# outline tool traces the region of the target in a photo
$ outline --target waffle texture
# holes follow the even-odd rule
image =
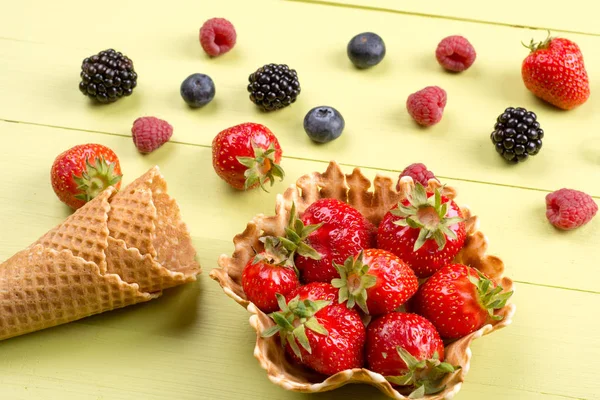
[[[120,191],[110,187],[32,244],[0,265],[0,340],[17,336],[77,320],[88,316],[150,300],[161,295],[163,290],[195,280],[201,271],[186,223],[182,222],[178,204],[166,193],[167,185],[158,168],[154,167]]]

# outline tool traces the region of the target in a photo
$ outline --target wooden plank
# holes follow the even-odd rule
[[[63,220],[69,211],[55,196],[49,183],[49,170],[55,156],[73,145],[88,142],[98,142],[113,148],[120,157],[124,173],[124,183],[131,181],[155,164],[160,166],[170,184],[170,190],[181,205],[183,214],[188,220],[196,245],[227,253],[232,251],[231,238],[244,229],[246,223],[257,213],[272,214],[276,196],[303,174],[326,169],[326,164],[285,158],[281,164],[287,174],[285,181],[277,184],[268,194],[258,190],[239,194],[218,178],[212,167],[211,152],[209,148],[169,143],[163,148],[147,156],[140,155],[130,140],[124,137],[77,131],[0,122],[0,133],[11,140],[0,148],[0,169],[12,172],[0,176],[0,218],[3,222],[3,230],[13,234],[0,236],[0,259],[4,259],[31,243],[49,229]],[[575,231],[567,233],[557,231],[546,221],[545,212],[544,192],[476,183],[447,180],[446,183],[457,188],[459,195],[457,202],[469,206],[481,219],[480,228],[489,238],[490,253],[498,255],[505,261],[508,275],[517,280],[532,283],[598,292],[598,277],[596,265],[590,259],[600,239],[600,225],[597,220]],[[372,178],[377,172],[396,177],[398,173],[364,169],[363,173]],[[347,173],[352,172],[352,167],[344,167]],[[21,150],[29,146],[27,153]],[[578,274],[571,273],[576,267]],[[216,257],[208,263],[214,264]]]
[[[167,119],[175,126],[174,141],[208,145],[219,130],[248,120],[263,123],[276,132],[287,156],[325,161],[335,158],[342,163],[397,170],[416,160],[425,162],[434,172],[443,177],[551,190],[566,186],[587,191],[600,197],[600,186],[588,183],[600,180],[599,158],[600,142],[593,128],[600,123],[599,100],[593,94],[587,104],[573,111],[561,112],[542,103],[525,90],[520,78],[520,65],[527,52],[519,43],[534,36],[542,40],[544,33],[521,29],[339,7],[324,7],[294,2],[264,0],[260,8],[281,16],[261,25],[248,16],[257,11],[253,2],[174,3],[167,9],[145,9],[143,18],[132,18],[136,2],[125,3],[107,0],[104,7],[111,10],[108,30],[89,30],[87,12],[71,0],[61,7],[35,3],[37,12],[28,16],[28,24],[18,23],[17,16],[26,14],[34,2],[14,2],[0,25],[0,36],[13,39],[0,39],[0,118],[128,135],[134,119],[141,115],[153,115]],[[131,56],[141,77],[133,97],[105,107],[90,105],[77,90],[79,66],[84,57],[107,47],[114,47]],[[543,151],[524,165],[508,166],[495,152],[489,138],[495,119],[506,106],[523,106],[536,112],[546,132]],[[298,70],[303,90],[296,105],[272,114],[260,113],[248,100],[246,91],[247,75],[261,65],[270,62],[287,63]],[[419,129],[408,116],[404,106],[407,95],[425,86],[435,84],[446,88],[449,100],[442,123],[430,129]],[[228,55],[212,60],[203,54],[197,41],[197,28],[206,17],[227,14],[239,31],[238,46]],[[479,54],[475,66],[462,75],[444,74],[432,55],[440,38],[457,32],[471,38]],[[346,129],[340,140],[319,147],[309,140],[302,129],[302,118],[310,108],[324,103],[338,108],[346,118]],[[358,32],[375,29],[385,38],[388,48],[386,60],[372,71],[355,71],[344,53],[347,41]],[[192,72],[204,72],[214,77],[218,93],[213,103],[201,110],[189,110],[179,96],[179,83]],[[583,49],[590,76],[600,73],[600,53],[594,51],[600,38],[571,34]],[[301,24],[289,24],[289,17],[311,22],[312,30]],[[334,19],[337,24],[334,34],[324,31]],[[47,29],[44,21],[52,20],[56,29]],[[146,21],[163,21],[160,29]]]
[[[394,0],[287,0],[318,4],[357,7],[368,9],[414,14],[424,16],[455,19],[463,21],[547,29],[576,32],[594,35],[600,35],[600,29],[595,18],[595,3],[585,0],[574,0],[566,7],[558,3],[551,3],[541,0],[536,0],[523,2],[516,0],[506,0],[499,4],[491,6],[487,3],[473,0],[469,1],[451,2],[440,0],[433,0],[426,2],[421,2]]]

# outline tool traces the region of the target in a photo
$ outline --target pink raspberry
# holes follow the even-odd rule
[[[418,182],[427,187],[429,179],[437,179],[433,173],[434,172],[429,171],[426,166],[422,163],[413,163],[405,168],[400,174],[396,188],[398,191],[400,188],[400,179],[405,176],[410,176],[415,183]]]
[[[157,149],[167,142],[171,138],[173,131],[173,127],[166,121],[153,117],[141,117],[135,120],[131,131],[134,143],[137,149],[142,153],[147,154]]]
[[[571,230],[579,227],[587,223],[594,217],[598,210],[598,206],[590,195],[576,190],[563,188],[547,195],[546,198],[546,215],[551,224],[559,229],[566,230]]]
[[[474,62],[476,58],[476,52],[474,48],[468,40],[461,36],[455,35],[444,38],[438,45],[436,51],[436,57],[439,64],[447,70],[457,72],[463,71],[469,68]]]
[[[425,126],[430,126],[438,123],[442,118],[444,108],[446,104],[447,96],[446,92],[442,88],[435,86],[430,86],[410,95],[407,100],[406,106],[409,113],[414,120],[419,124]]]
[[[213,57],[226,53],[232,49],[235,45],[237,36],[236,31],[231,22],[223,18],[213,18],[206,21],[200,29],[199,36],[200,42],[202,47],[207,54]]]

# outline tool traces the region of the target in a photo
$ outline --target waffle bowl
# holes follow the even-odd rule
[[[351,383],[362,383],[374,386],[391,398],[407,400],[409,392],[393,386],[381,375],[364,368],[348,369],[331,376],[324,376],[295,363],[288,359],[276,336],[263,338],[260,333],[275,324],[271,318],[246,299],[241,282],[243,268],[255,253],[263,249],[263,243],[258,239],[264,235],[283,236],[293,203],[300,217],[309,205],[321,198],[335,198],[345,202],[356,208],[375,225],[379,225],[385,213],[407,195],[415,185],[410,177],[402,177],[398,191],[392,178],[378,174],[372,182],[362,174],[360,168],[355,168],[351,174],[345,175],[337,163],[332,160],[324,173],[314,172],[301,177],[282,194],[277,195],[274,215],[268,216],[261,214],[255,216],[247,225],[244,231],[233,237],[234,251],[231,256],[221,255],[218,260],[219,268],[213,269],[208,276],[219,282],[225,294],[247,309],[250,314],[249,322],[258,335],[253,353],[272,382],[287,390],[306,393],[313,393],[329,391]],[[509,325],[516,310],[515,304],[509,302],[495,313],[504,318],[489,323],[473,333],[454,341],[445,343],[445,361],[461,368],[444,378],[445,390],[422,398],[429,400],[450,399],[459,391],[469,370],[471,355],[470,345],[473,340]],[[453,261],[465,264],[478,269],[493,279],[507,291],[514,290],[512,279],[503,276],[504,264],[498,257],[486,254],[488,243],[484,234],[478,230],[479,221],[468,208],[460,205],[465,221],[467,237],[463,248]],[[428,191],[439,187],[444,196],[454,200],[458,194],[454,188],[443,186],[433,178],[428,183]]]

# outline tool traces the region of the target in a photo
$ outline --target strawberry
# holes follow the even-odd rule
[[[278,245],[277,239],[272,237],[264,237],[265,251],[257,254],[253,259],[249,260],[242,272],[242,286],[248,300],[255,304],[261,310],[266,313],[274,312],[279,309],[276,296],[277,292],[285,295],[300,285],[296,271],[289,264],[286,250]]]
[[[120,188],[122,175],[119,159],[115,153],[109,148],[99,144],[84,144],[75,146],[63,152],[56,157],[51,168],[51,184],[55,193],[61,201],[73,209],[78,209],[92,199],[109,186]]]
[[[439,385],[446,374],[452,373],[460,368],[444,362],[444,345],[434,326],[426,319],[416,314],[408,313],[392,312],[379,317],[370,323],[367,328],[367,337],[365,346],[366,360],[369,369],[382,375],[394,385],[406,386],[413,390],[409,398],[419,398],[427,394],[437,393],[445,388]]]
[[[435,189],[435,193],[427,193],[423,185],[417,182],[414,188],[407,198],[387,212],[378,228],[377,239],[378,247],[390,251],[409,264],[419,278],[427,277],[450,262],[463,247],[466,236],[465,224],[461,210],[454,201],[442,196],[439,189]]]
[[[366,330],[357,311],[330,300],[320,300],[302,299],[299,294],[286,303],[283,295],[277,294],[281,311],[269,314],[276,324],[262,333],[262,337],[269,337],[279,333],[279,338],[286,351],[293,359],[322,374],[331,375],[347,369],[362,368],[364,361],[363,349],[366,337]]]
[[[279,165],[282,155],[282,151],[277,138],[266,126],[254,123],[243,123],[224,130],[215,136],[212,143],[212,151],[213,167],[219,177],[235,188],[241,190],[249,190],[259,186],[266,191],[265,184],[268,180],[272,186],[276,178],[284,179],[284,171]]]
[[[339,303],[346,301],[350,309],[356,305],[367,314],[377,315],[391,312],[408,300],[418,289],[418,280],[411,268],[402,260],[388,251],[379,249],[366,249],[354,257],[349,257],[343,265],[333,263],[341,277],[332,280],[332,285],[339,289]]]
[[[504,307],[513,292],[502,292],[503,288],[474,268],[459,264],[450,264],[439,270],[423,283],[411,301],[411,310],[430,320],[443,338],[448,339],[460,338],[479,329],[490,320],[499,320],[503,317],[494,314],[494,310]]]
[[[338,289],[328,283],[320,282],[312,282],[297,287],[286,295],[286,301],[290,301],[297,296],[302,300],[308,299],[314,301],[323,300],[332,302],[338,299]]]
[[[331,282],[331,280],[340,277],[332,262],[343,263],[348,257],[356,255],[363,248],[374,247],[374,237],[375,227],[355,208],[339,200],[331,198],[324,198],[318,200],[310,205],[303,214],[300,221],[306,225],[318,226],[318,228],[309,233],[302,242],[316,251],[316,256],[309,256],[299,253],[295,258],[295,264],[300,272],[301,280],[305,282]],[[288,234],[288,239],[292,239]]]
[[[314,249],[302,242],[310,233],[319,228],[320,225],[312,225],[306,226],[296,218],[295,203],[292,203],[288,225],[285,230],[287,236],[291,237],[293,241],[283,237],[264,236],[259,239],[264,245],[264,251],[256,255],[253,259],[248,261],[242,272],[242,286],[247,298],[261,309],[265,313],[273,312],[279,309],[276,294],[287,295],[299,286],[298,271],[294,264],[294,258],[296,254],[301,254],[318,260],[319,256]],[[335,288],[331,287],[331,291],[335,292]]]
[[[522,78],[527,89],[543,100],[561,109],[570,110],[586,102],[590,95],[590,90],[588,76],[586,71],[582,54],[577,44],[565,38],[555,38],[550,36],[550,31],[545,41],[536,43],[532,39],[529,45],[523,45],[530,49],[530,53],[523,61],[521,70]]]

